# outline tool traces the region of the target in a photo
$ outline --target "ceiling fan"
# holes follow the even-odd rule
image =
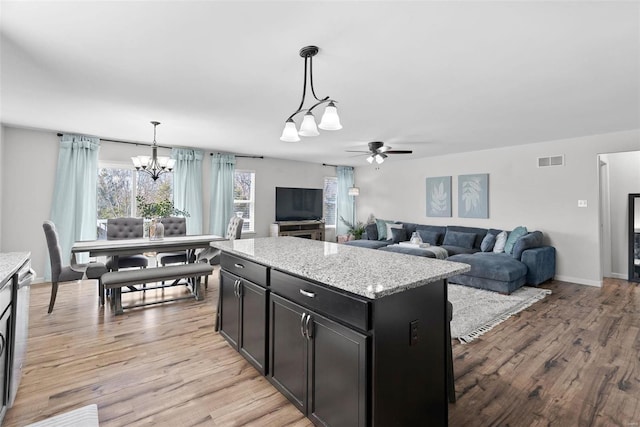
[[[411,154],[413,150],[392,150],[392,147],[388,146],[385,146],[383,142],[379,141],[373,141],[368,143],[369,151],[363,151],[347,150],[347,152],[363,153],[368,154],[367,161],[372,164],[374,160],[380,165],[386,159],[388,154]]]

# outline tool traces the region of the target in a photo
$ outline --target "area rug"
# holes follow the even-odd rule
[[[448,284],[448,298],[453,306],[453,317],[451,323],[451,336],[458,339],[462,343],[468,343],[487,332],[513,315],[523,310],[550,294],[552,290],[528,287],[522,287],[509,295],[503,295],[496,292],[482,290],[462,285]]]

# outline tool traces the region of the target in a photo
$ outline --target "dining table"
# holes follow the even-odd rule
[[[184,250],[192,253],[199,249],[209,248],[211,242],[225,240],[225,238],[217,235],[207,234],[209,235],[190,235],[165,237],[161,239],[140,238],[130,239],[106,240],[75,241],[71,249],[71,253],[89,253],[90,257],[105,256],[113,257],[113,269],[117,270],[119,256],[141,254],[153,252],[157,253],[164,252],[176,252]],[[189,255],[186,259],[193,259]]]

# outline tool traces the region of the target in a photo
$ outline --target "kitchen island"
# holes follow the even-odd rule
[[[342,426],[446,425],[448,413],[446,387],[446,325],[447,278],[468,271],[468,265],[291,237],[273,237],[211,243],[213,247],[221,249],[220,293],[217,323],[221,334],[281,392],[317,425]]]

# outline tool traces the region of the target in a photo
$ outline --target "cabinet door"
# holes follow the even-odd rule
[[[266,337],[267,321],[266,316],[267,300],[267,291],[263,288],[245,280],[242,280],[240,290],[241,299],[240,324],[241,330],[240,334],[239,349],[240,353],[256,367],[260,373],[264,375],[266,371],[265,361],[266,357]]]
[[[273,385],[281,392],[301,411],[306,414],[307,404],[307,340],[302,333],[302,326],[303,314],[307,314],[304,308],[271,293],[270,298],[270,351],[269,356],[270,370],[270,379]]]
[[[311,313],[311,322],[308,322],[307,333],[310,337],[309,346],[309,368],[308,372],[309,396],[309,405],[308,416],[315,424],[336,427],[346,427],[365,426],[367,422],[367,368],[367,337],[319,315]]]
[[[239,279],[231,275],[224,271],[221,272],[219,287],[220,309],[220,332],[235,349],[238,350],[239,332],[240,332],[239,299],[237,293]]]

